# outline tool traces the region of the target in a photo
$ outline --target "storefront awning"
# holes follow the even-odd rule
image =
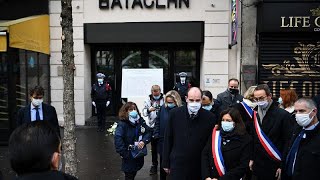
[[[6,32],[0,32],[0,52],[6,52],[7,50],[7,39]]]
[[[50,53],[50,48],[49,25],[49,15],[40,15],[38,16],[33,16],[11,21],[0,22],[0,31],[7,31],[9,34],[9,46],[15,48],[23,49],[48,54]]]

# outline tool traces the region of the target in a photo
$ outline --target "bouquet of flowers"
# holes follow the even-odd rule
[[[111,125],[110,128],[107,129],[107,134],[105,135],[114,135],[115,134],[116,126],[117,128],[117,124],[115,121],[114,124]]]

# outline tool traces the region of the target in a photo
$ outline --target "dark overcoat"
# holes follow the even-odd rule
[[[207,142],[207,141],[216,122],[214,115],[210,112],[201,108],[195,118],[190,118],[186,105],[178,108],[171,110],[168,123],[165,134],[163,152],[163,159],[162,164],[164,168],[169,168],[170,170],[169,178],[173,180],[179,179],[180,180],[196,180],[201,179],[201,153]]]
[[[248,166],[252,151],[252,140],[251,136],[246,133],[245,135],[235,135],[228,137],[222,137],[221,145],[222,155],[224,162],[226,170],[226,174],[220,178],[216,168],[214,164],[212,149],[212,134],[210,137],[202,153],[202,180],[208,177],[212,178],[216,178],[220,180],[238,180],[242,178],[245,174],[248,169]]]
[[[262,121],[262,125],[260,122],[260,118],[257,112],[257,116],[258,120],[260,126],[262,130],[280,152],[282,157],[287,147],[292,134],[294,123],[295,122],[287,111],[278,107],[275,103],[272,103],[265,116]],[[255,128],[253,131],[254,146],[253,161],[254,161],[253,168],[253,175],[257,176],[260,180],[270,180],[275,179],[276,170],[281,167],[281,162],[273,160],[267,153],[261,144],[258,138]],[[286,159],[283,156],[282,159]]]

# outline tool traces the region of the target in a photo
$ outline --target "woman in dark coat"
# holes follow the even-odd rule
[[[209,91],[205,90],[201,93],[203,93],[202,98],[202,108],[207,110],[213,113],[216,117],[217,118],[219,117],[220,113],[220,106],[219,102],[215,99],[213,99],[212,93]]]
[[[135,103],[129,102],[122,106],[119,112],[119,117],[120,121],[118,123],[115,133],[114,141],[115,143],[116,152],[119,153],[122,158],[122,170],[125,174],[125,180],[133,180],[136,175],[138,170],[142,168],[144,164],[144,156],[134,158],[131,151],[134,148],[142,149],[149,143],[151,135],[150,134],[150,130],[146,124],[144,120],[140,115],[139,111]]]
[[[174,90],[170,90],[172,91],[167,92],[165,96],[165,99],[164,104],[161,108],[155,121],[155,125],[154,138],[158,139],[158,152],[160,155],[160,180],[166,180],[166,175],[167,175],[162,166],[162,157],[163,145],[165,130],[167,123],[169,119],[169,112],[174,108],[182,106],[182,103],[181,98],[178,92]]]
[[[252,140],[250,136],[246,132],[244,124],[239,113],[236,109],[232,108],[226,110],[221,113],[219,120],[218,125],[214,128],[213,133],[208,140],[208,142],[204,149],[202,153],[202,179],[209,180],[238,180],[242,178],[245,174],[248,168],[250,157],[251,152],[252,154]],[[213,155],[212,146],[212,142],[217,143],[215,136],[219,134],[220,132],[221,141],[219,145],[221,150],[217,154],[221,153],[222,157],[220,156],[224,163],[223,167],[224,173],[219,172],[220,166],[216,166],[218,159],[212,157],[218,157]]]

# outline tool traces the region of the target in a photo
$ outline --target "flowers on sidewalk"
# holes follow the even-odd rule
[[[117,126],[117,124],[115,121],[114,124],[111,125],[110,128],[107,129],[107,135],[106,133],[107,137],[109,135],[115,135],[115,131]]]

